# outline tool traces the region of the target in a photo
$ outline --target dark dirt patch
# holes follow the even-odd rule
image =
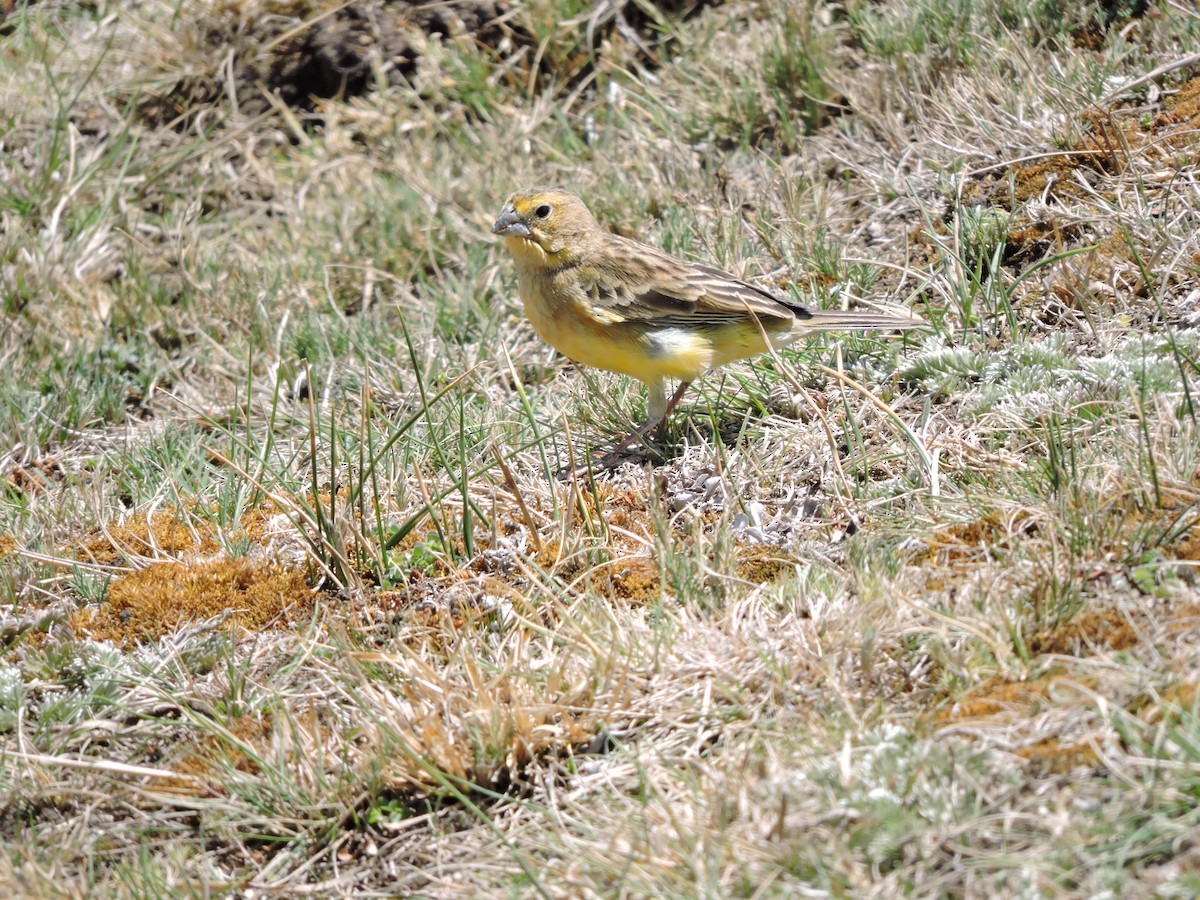
[[[1015,210],[1031,200],[1074,202],[1085,200],[1093,193],[1111,198],[1111,180],[1128,172],[1141,161],[1165,161],[1173,158],[1177,164],[1192,160],[1200,151],[1200,78],[1194,78],[1166,94],[1153,118],[1147,118],[1140,109],[1133,113],[1115,107],[1108,110],[1084,110],[1080,116],[1081,135],[1066,140],[1062,152],[1010,166],[997,173],[988,173],[966,186],[963,198],[968,201]]]
[[[356,96],[373,88],[372,59],[378,57],[390,84],[412,75],[420,55],[417,33],[426,37],[468,34],[484,46],[494,47],[503,33],[496,20],[508,5],[488,0],[465,0],[445,3],[409,2],[351,4],[337,9],[332,15],[310,19],[314,24],[291,28],[268,42],[251,65],[258,80],[290,107],[309,108],[315,99]]]
[[[182,78],[164,94],[144,100],[138,107],[141,120],[150,126],[183,129],[192,124],[200,111],[232,102],[243,115],[256,116],[279,104],[310,115],[312,123],[321,101],[359,96],[376,88],[379,76],[392,86],[412,78],[429,39],[467,39],[500,57],[522,48],[530,49],[517,66],[523,80],[535,59],[540,80],[547,76],[572,84],[589,71],[602,40],[615,32],[637,47],[647,64],[658,65],[650,46],[659,39],[653,11],[682,19],[721,0],[666,0],[653,4],[601,4],[594,15],[572,23],[562,34],[540,39],[522,26],[515,0],[366,0],[344,3],[293,0],[259,3],[252,0],[234,0],[220,5],[201,29],[204,62],[198,71]]]
[[[1003,265],[1019,270],[1026,268],[1055,252],[1059,252],[1078,237],[1082,230],[1076,223],[1071,225],[1045,220],[1016,224],[1007,232],[1002,260]]]
[[[290,108],[311,112],[322,99],[355,97],[373,89],[379,72],[393,85],[413,74],[425,39],[467,34],[484,46],[495,47],[505,32],[499,21],[510,5],[502,0],[447,0],[439,3],[399,0],[335,4],[300,1],[267,4],[269,15],[262,15],[255,2],[227,3],[218,7],[202,32],[206,59],[213,60],[209,69],[183,78],[166,95],[145,100],[139,108],[141,119],[153,127],[186,127],[198,111],[233,97],[241,114],[255,116],[272,107],[271,96]]]
[[[1126,31],[1132,36],[1135,30],[1127,28],[1151,12],[1153,6],[1150,0],[1100,0],[1095,18],[1087,25],[1073,29],[1070,35],[1074,44],[1079,49],[1102,52],[1107,42],[1106,33],[1111,30]]]

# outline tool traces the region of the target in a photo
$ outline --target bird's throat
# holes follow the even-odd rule
[[[548,252],[534,240],[517,236],[506,236],[505,241],[517,267],[533,273],[537,273],[557,270],[569,263],[569,252],[566,248],[553,252]]]

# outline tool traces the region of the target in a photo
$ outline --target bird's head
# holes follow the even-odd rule
[[[529,264],[556,267],[574,262],[590,249],[592,241],[599,230],[597,223],[583,202],[573,194],[559,189],[532,188],[519,191],[510,196],[493,225],[493,233],[503,237],[510,251],[519,265]]]

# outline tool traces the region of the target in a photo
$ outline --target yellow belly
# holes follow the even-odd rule
[[[714,344],[704,335],[688,329],[648,329],[644,322],[600,321],[588,307],[570,302],[548,303],[540,291],[523,289],[521,293],[526,314],[538,335],[562,354],[581,364],[629,375],[649,384],[666,378],[693,381],[713,366]]]

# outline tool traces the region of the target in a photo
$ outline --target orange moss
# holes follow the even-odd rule
[[[91,608],[78,611],[71,621],[77,631],[98,640],[110,640],[127,650],[142,641],[155,640],[181,627],[225,613],[231,623],[249,630],[260,630],[271,625],[287,611],[300,615],[311,604],[312,594],[302,572],[283,569],[275,565],[253,563],[244,559],[221,559],[195,564],[173,562],[157,563],[115,579],[109,587],[107,600],[99,609]]]
[[[1100,257],[1116,259],[1131,263],[1136,262],[1136,249],[1131,243],[1130,235],[1126,232],[1118,232],[1105,238],[1096,245],[1092,253]]]
[[[268,537],[270,529],[269,524],[271,519],[276,515],[276,511],[269,511],[261,506],[247,511],[241,518],[239,524],[245,535],[251,540],[258,542],[262,542]]]
[[[990,550],[1009,548],[1013,538],[1035,533],[1037,524],[1027,517],[1016,517],[1005,523],[996,513],[989,513],[977,519],[940,528],[925,540],[927,549],[913,563],[952,566],[957,563],[976,560]]]
[[[1105,196],[1111,193],[1096,184],[1097,176],[1106,177],[1120,174],[1128,165],[1128,148],[1139,143],[1136,131],[1119,128],[1108,115],[1086,115],[1081,118],[1087,134],[1059,153],[1050,153],[1025,163],[1014,164],[998,174],[991,174],[965,187],[964,197],[976,203],[1012,208],[1038,198],[1079,200],[1095,194]]]
[[[590,575],[590,582],[601,593],[612,598],[628,600],[641,603],[654,601],[662,596],[662,583],[658,564],[656,560],[646,557],[636,557],[596,568]]]
[[[132,557],[179,557],[187,553],[208,554],[215,553],[218,549],[210,527],[202,521],[185,523],[174,509],[166,509],[151,517],[144,514],[138,514],[122,525],[113,525],[93,532],[76,551],[77,558],[102,565],[113,565]]]
[[[737,574],[742,579],[760,584],[775,581],[786,575],[790,575],[794,570],[795,561],[788,559],[762,553],[751,552],[738,561]]]
[[[1129,706],[1129,710],[1149,724],[1155,725],[1165,720],[1171,721],[1178,720],[1183,713],[1190,712],[1194,715],[1198,712],[1198,696],[1200,696],[1200,683],[1190,682],[1168,685],[1152,697],[1145,694],[1140,695]]]
[[[1154,146],[1147,149],[1154,155],[1165,155],[1163,150],[1190,150],[1200,143],[1200,134],[1196,133],[1200,126],[1200,76],[1180,86],[1163,104],[1163,111],[1151,122],[1147,143],[1154,139]]]
[[[21,493],[33,495],[47,489],[52,482],[61,482],[66,476],[66,471],[56,457],[48,457],[34,461],[25,466],[17,465],[3,478],[12,488]]]
[[[267,754],[272,728],[272,716],[238,716],[227,723],[226,730],[233,740],[216,733],[207,733],[182,747],[178,756],[169,762],[170,769],[181,777],[162,781],[159,786],[175,794],[212,797],[224,796],[220,776],[230,765],[238,771],[253,775],[261,774],[261,767],[256,760]]]
[[[1038,678],[1022,681],[1013,681],[1000,678],[989,679],[947,709],[943,709],[935,714],[934,721],[942,725],[980,719],[1030,719],[1055,702],[1051,697],[1052,692],[1061,685],[1064,690],[1076,689],[1095,690],[1099,681],[1093,677],[1066,677],[1057,667]]]
[[[4,556],[15,552],[17,545],[16,540],[10,536],[4,535],[0,537],[0,556]]]
[[[1041,677],[1025,681],[1013,681],[997,678],[986,681],[952,704],[937,711],[931,719],[934,726],[945,729],[963,725],[969,730],[1002,728],[1016,737],[1025,723],[1032,722],[1049,707],[1069,705],[1069,701],[1056,698],[1055,693],[1096,691],[1098,680],[1093,677],[1065,677],[1058,668]],[[1085,763],[1086,748],[1079,745],[1062,745],[1054,738],[1047,738],[1016,752],[1024,758],[1046,764],[1073,766]]]
[[[1111,116],[1104,114],[1087,114],[1082,119],[1087,134],[1063,152],[1028,163],[1010,167],[995,185],[991,195],[993,202],[1006,194],[1011,182],[1013,198],[1020,203],[1043,196],[1060,199],[1082,199],[1094,193],[1105,197],[1112,193],[1093,184],[1096,176],[1107,177],[1121,174],[1128,166],[1130,152],[1142,142],[1135,127],[1120,127]]]
[[[1017,755],[1028,761],[1037,772],[1044,775],[1069,773],[1079,768],[1094,768],[1100,764],[1100,759],[1094,748],[1086,742],[1063,744],[1058,737],[1050,736],[1031,745],[1016,750]]]
[[[1027,718],[1037,714],[1048,704],[1049,691],[1052,685],[1063,677],[1058,674],[1051,674],[1041,678],[1025,681],[1008,681],[1000,679],[990,679],[948,709],[941,710],[934,717],[935,722],[943,724],[1006,714],[1018,715]]]
[[[1087,609],[1068,622],[1037,632],[1027,638],[1027,644],[1031,652],[1037,654],[1045,653],[1075,656],[1085,655],[1093,648],[1100,648],[1116,651],[1124,650],[1139,644],[1138,633],[1123,613],[1117,609],[1110,607],[1102,609]]]
[[[1200,561],[1200,526],[1193,526],[1178,539],[1163,550],[1165,556],[1171,559],[1193,561]]]
[[[1042,677],[1026,681],[989,680],[950,707],[935,714],[932,721],[942,728],[963,725],[973,728],[1002,727],[1011,738],[1019,737],[1023,724],[1034,721],[1048,706],[1063,705],[1051,695],[1057,690],[1095,691],[1099,682],[1094,678],[1066,678],[1058,671],[1051,671]],[[1082,766],[1096,766],[1101,762],[1094,749],[1086,742],[1064,743],[1059,737],[1051,735],[1016,750],[1016,754],[1029,762],[1034,769],[1045,774],[1064,774]]]
[[[1173,633],[1177,633],[1200,628],[1200,604],[1191,603],[1174,610],[1168,624],[1168,630]]]
[[[1011,170],[1013,199],[1019,204],[1044,196],[1061,199],[1066,198],[1077,199],[1087,195],[1085,189],[1075,181],[1072,173],[1081,166],[1078,158],[1064,154],[1050,157],[1034,163],[1017,167]],[[994,202],[1002,195],[1007,187],[1007,182],[993,191],[990,199]]]
[[[541,568],[547,571],[557,571],[562,563],[562,543],[556,539],[551,539],[543,544],[540,550],[533,557],[535,563]],[[573,572],[576,567],[571,567]]]
[[[654,530],[652,518],[648,505],[648,498],[645,492],[626,489],[622,490],[614,490],[604,485],[597,485],[601,489],[596,496],[604,511],[605,521],[611,526],[645,534],[652,534]]]

